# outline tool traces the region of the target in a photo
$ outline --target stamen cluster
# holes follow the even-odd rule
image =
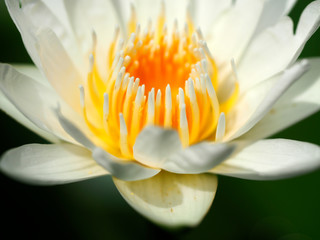
[[[184,147],[214,136],[220,115],[220,105],[216,93],[218,88],[217,69],[213,58],[203,38],[200,30],[195,30],[189,18],[182,32],[180,32],[176,21],[170,35],[165,24],[164,10],[160,15],[154,31],[151,22],[142,33],[140,25],[136,23],[135,14],[133,9],[132,17],[128,25],[129,32],[127,40],[119,39],[120,30],[116,27],[114,39],[110,46],[108,57],[108,66],[109,77],[102,78],[94,61],[95,55],[94,49],[90,58],[91,70],[88,75],[86,86],[80,86],[81,102],[84,118],[92,132],[106,144],[104,148],[115,155],[130,159],[132,158],[132,148],[139,133],[146,125],[156,125],[177,130],[179,134]],[[94,43],[97,37],[93,34]]]

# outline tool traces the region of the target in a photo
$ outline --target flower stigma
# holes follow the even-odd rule
[[[113,41],[110,45],[107,60],[108,76],[101,76],[95,61],[95,48],[97,36],[93,31],[93,48],[89,59],[90,63],[90,69],[85,86],[79,86],[80,94],[80,101],[85,121],[93,134],[106,144],[102,147],[115,156],[128,159],[133,159],[133,147],[136,138],[142,129],[149,124],[177,130],[183,146],[186,147],[206,139],[221,141],[224,135],[225,127],[225,116],[234,104],[238,94],[238,82],[234,83],[232,93],[222,104],[216,95],[219,88],[218,69],[200,30],[195,28],[191,18],[187,16],[186,22],[182,31],[179,31],[177,20],[169,33],[165,17],[165,7],[163,3],[154,29],[150,20],[143,32],[136,19],[136,12],[132,4],[131,9],[131,17],[128,23],[124,39],[120,39],[120,28],[116,27]],[[232,61],[232,67],[236,66]]]

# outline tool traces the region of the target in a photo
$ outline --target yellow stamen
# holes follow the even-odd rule
[[[81,103],[84,119],[94,135],[106,142],[104,148],[116,156],[129,159],[133,158],[132,150],[136,137],[146,125],[156,125],[177,130],[181,139],[182,144],[185,148],[190,145],[209,138],[219,141],[223,140],[225,128],[225,116],[236,102],[238,94],[238,82],[233,83],[233,93],[224,103],[220,103],[216,93],[218,89],[218,69],[200,30],[195,30],[190,14],[188,15],[183,31],[179,31],[177,21],[175,21],[172,33],[169,33],[165,20],[165,7],[163,1],[161,9],[154,32],[150,21],[145,30],[141,31],[134,5],[131,6],[131,16],[128,26],[127,37],[123,40],[119,39],[119,26],[115,30],[114,39],[109,48],[107,59],[108,76],[100,76],[95,60],[96,37],[93,33],[93,49],[90,58],[90,68],[86,85],[80,87]],[[87,111],[88,107],[95,108],[91,111]]]

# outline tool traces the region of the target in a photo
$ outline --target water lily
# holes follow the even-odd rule
[[[173,227],[197,225],[203,218],[211,205],[217,189],[217,174],[253,180],[271,180],[291,177],[311,171],[320,166],[320,147],[314,144],[284,139],[264,139],[320,110],[320,58],[296,60],[304,46],[320,24],[320,1],[311,2],[302,13],[295,31],[291,19],[286,16],[296,1],[292,0],[244,0],[160,1],[136,0],[131,2],[126,0],[56,1],[27,0],[23,1],[6,0],[9,12],[20,32],[27,50],[36,66],[13,66],[0,64],[1,109],[52,143],[50,144],[31,144],[7,151],[2,157],[0,165],[2,172],[18,180],[33,184],[48,185],[68,183],[105,175],[112,175],[114,183],[125,200],[140,213],[156,223]]]

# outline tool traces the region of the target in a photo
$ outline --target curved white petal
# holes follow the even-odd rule
[[[183,150],[178,133],[174,130],[161,128],[154,126],[148,126],[139,134],[135,142],[133,149],[134,158],[139,162],[143,164],[154,168],[163,169],[169,172],[187,174],[196,174],[205,172],[217,165],[227,158],[234,150],[234,145],[230,144],[214,144],[207,142],[203,142],[188,147]]]
[[[24,44],[26,47],[28,53],[33,61],[37,66],[41,66],[37,52],[36,45],[36,40],[33,33],[30,32],[29,29],[32,29],[32,24],[30,20],[31,19],[28,19],[20,8],[19,3],[19,1],[17,1],[5,0],[6,4],[11,17],[12,18],[20,33]]]
[[[228,9],[215,23],[213,27],[210,35],[206,39],[218,65],[229,63],[233,57],[236,61],[241,56],[252,36],[258,24],[261,13],[263,9],[264,1],[260,0],[237,0],[232,8]]]
[[[144,165],[157,168],[161,168],[165,160],[171,155],[182,150],[182,145],[178,133],[174,130],[168,129],[164,129],[159,127],[153,126],[149,126],[144,128],[138,136],[133,147],[133,154],[135,159]]]
[[[116,186],[124,198],[135,210],[155,223],[169,227],[196,226],[204,217],[211,205],[215,195],[217,186],[217,177],[209,174],[187,175],[179,175],[166,172],[162,172],[154,177],[146,180],[131,182],[122,181],[115,178],[113,179]]]
[[[216,20],[220,17],[219,16],[223,15],[226,10],[232,6],[232,0],[203,0],[199,1],[197,0],[193,0],[192,3],[190,11],[194,12],[193,13],[192,15],[195,23],[195,27],[200,27],[200,28],[206,38],[208,34],[209,39],[210,37],[210,33]]]
[[[287,15],[291,10],[297,1],[298,0],[266,0],[264,6],[263,11],[260,17],[259,23],[254,34],[257,35],[267,28],[272,26],[276,24],[281,18],[282,17]]]
[[[88,138],[88,132],[86,126],[82,127],[81,130],[80,130],[78,126],[76,126],[74,122],[72,122],[61,113],[61,110],[58,106],[58,109],[54,109],[53,111],[55,114],[61,126],[65,131],[67,133],[78,143],[90,150],[91,150],[92,152],[95,147],[94,143]]]
[[[161,170],[146,167],[140,164],[130,160],[126,159],[121,159],[114,156],[110,154],[98,146],[104,146],[105,144],[100,139],[96,139],[93,135],[89,140],[88,136],[88,132],[84,133],[84,129],[80,129],[60,112],[60,109],[56,109],[55,112],[63,129],[76,141],[83,146],[92,151],[92,156],[95,161],[104,168],[112,175],[120,179],[127,181],[134,181],[149,178],[159,173]]]
[[[320,24],[320,1],[318,0],[310,3],[305,9],[301,15],[296,31],[296,35],[301,39],[301,41],[305,43],[313,34],[318,28]]]
[[[63,45],[68,51],[74,61],[77,62],[79,67],[81,68],[81,60],[77,46],[75,40],[73,36],[67,28],[65,24],[61,22],[51,10],[47,6],[44,2],[40,1],[18,1],[6,0],[6,4],[8,8],[10,14],[15,23],[19,30],[25,45],[29,54],[36,65],[40,67],[41,65],[37,50],[37,41],[36,34],[38,30],[44,27],[47,27],[51,29],[55,32]]]
[[[278,101],[272,108],[268,114],[249,131],[240,138],[242,139],[255,140],[265,138],[270,136],[298,122],[316,112],[320,110],[320,58],[315,59],[308,59],[311,66],[310,70],[295,83],[289,89]]]
[[[164,0],[165,8],[165,12],[166,22],[168,26],[172,26],[175,20],[177,21],[181,29],[183,27],[186,21],[187,13],[187,9],[190,1],[180,0],[174,0],[176,1],[168,0]],[[144,0],[135,0],[137,3],[137,9],[139,16],[143,17],[143,20],[141,17],[141,22],[147,23],[148,19],[147,20],[146,15],[148,15],[148,18],[154,18],[156,21],[160,13],[161,5],[160,7],[161,1],[161,0],[154,1]],[[155,8],[155,3],[156,1],[158,5],[159,6]],[[144,12],[142,8],[142,6],[144,8]],[[156,22],[154,22],[155,26]]]
[[[92,151],[98,146],[102,147],[106,147],[106,142],[104,142],[103,136],[101,139],[101,136],[97,136],[93,133],[90,130],[86,124],[82,122],[77,121],[73,118],[69,116],[69,117],[64,115],[69,113],[65,112],[61,112],[60,106],[53,108],[52,111],[59,122],[59,124],[64,130],[76,143],[81,145]]]
[[[301,15],[295,35],[293,32],[293,24],[290,18],[284,18],[274,26],[265,30],[253,40],[238,65],[238,72],[241,91],[244,91],[250,87],[280,72],[296,60],[303,48],[305,44],[314,32],[319,27],[320,21],[320,1],[315,1],[308,5]]]
[[[59,142],[59,138],[58,138],[52,134],[38,127],[22,114],[7,98],[0,90],[0,109],[20,123],[32,131],[50,142],[55,142],[53,143]]]
[[[131,10],[131,3],[132,3],[136,13],[136,17],[137,23],[141,24],[142,30],[148,26],[148,22],[151,20],[153,28],[157,25],[157,22],[162,10],[162,2],[164,3],[165,23],[167,23],[169,31],[171,30],[171,26],[173,26],[174,21],[177,21],[180,29],[182,29],[187,19],[187,11],[190,6],[195,6],[189,3],[194,1],[182,0],[156,0],[152,1],[146,0],[132,0],[134,1],[126,0],[112,0],[114,4],[116,10],[119,14],[123,25],[127,23],[130,20],[132,11]],[[127,30],[125,25],[123,29]]]
[[[254,143],[246,147],[220,165],[210,171],[210,172],[239,178],[258,180],[271,180],[287,178],[307,173],[320,167],[320,147],[316,145],[308,143],[283,139],[269,139],[267,140],[262,140]]]
[[[80,113],[81,111],[80,102],[80,98],[79,85],[83,83],[83,78],[76,68],[74,64],[61,44],[60,41],[54,32],[49,29],[42,29],[37,35],[38,39],[40,60],[41,60],[43,70],[48,80],[60,96],[76,111]]]
[[[68,30],[72,30],[69,28],[71,27],[70,24],[66,11],[63,0],[53,0],[55,1],[49,0],[42,0],[42,1],[59,20]]]
[[[92,33],[94,30],[97,39],[96,46],[96,62],[98,65],[99,71],[101,76],[107,76],[106,68],[107,64],[107,58],[108,48],[114,36],[115,29],[118,24],[117,17],[113,6],[112,1],[98,0],[78,0],[76,1],[64,0],[64,4],[68,18],[77,40],[77,42],[80,47],[82,54],[89,60],[89,55],[92,51],[93,42]]]
[[[240,136],[248,131],[260,120],[265,116],[277,101],[294,82],[298,79],[306,72],[309,65],[306,60],[302,60],[290,68],[284,71],[281,75],[277,75],[263,82],[248,90],[241,96],[232,110],[226,115],[226,122],[227,126],[226,131],[225,141],[229,141]]]
[[[25,145],[8,151],[1,157],[0,170],[6,174],[18,180],[32,184],[43,185],[48,185],[61,184],[79,181],[99,176],[108,174],[104,169],[97,164],[91,157],[91,153],[84,148],[69,144],[54,144],[50,145],[35,144]]]
[[[174,154],[165,159],[161,167],[161,168],[170,172],[176,173],[189,174],[197,174],[201,173],[206,172],[219,164],[230,156],[234,150],[235,146],[231,144],[215,144],[207,142],[201,142],[201,143],[193,145]]]
[[[47,80],[36,66],[29,64],[13,64],[12,66],[21,73],[27,76],[40,83],[49,87],[51,87],[48,81]]]
[[[15,107],[29,120],[38,127],[50,133],[51,133],[64,140],[74,142],[66,132],[61,128],[57,118],[52,112],[52,108],[57,106],[58,102],[62,109],[70,116],[77,120],[77,118],[68,107],[61,100],[51,88],[39,83],[17,71],[9,65],[5,64],[0,64],[0,89]]]
[[[119,159],[103,150],[103,149],[97,147],[93,151],[92,155],[96,162],[109,171],[111,175],[116,177],[125,181],[135,181],[145,179],[152,177],[161,171],[158,169],[154,169],[143,166],[133,161]]]
[[[54,142],[55,143],[59,142],[59,138],[58,138],[46,131],[45,131],[38,127],[22,114],[9,100],[5,97],[1,91],[0,92],[0,109],[20,123],[29,129],[50,142]],[[16,64],[12,66],[21,73],[37,81],[42,84],[50,86],[46,80],[42,75],[40,71],[34,65],[28,64]]]

